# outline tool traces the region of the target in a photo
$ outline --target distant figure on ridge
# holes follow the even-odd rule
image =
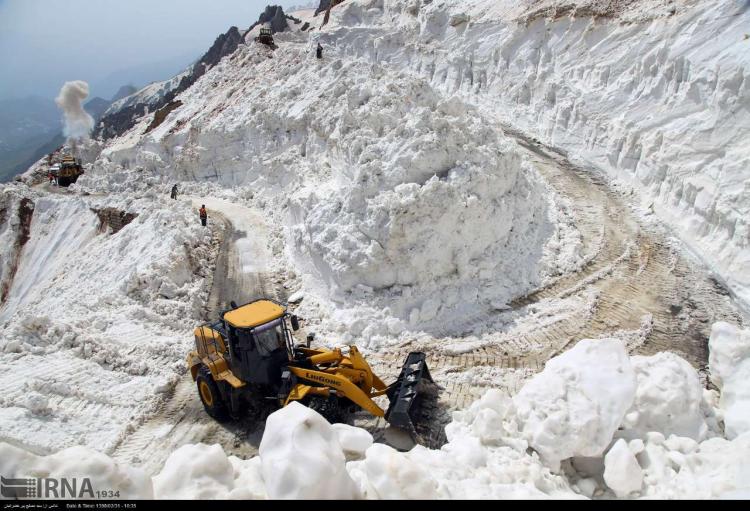
[[[172,187],[171,194],[171,198],[173,199],[177,199],[178,185],[176,184]]]
[[[319,41],[316,50],[316,55],[317,59],[322,59],[323,49]]]
[[[203,226],[206,226],[207,220],[207,212],[205,206],[203,204],[199,210],[199,215],[201,222]]]

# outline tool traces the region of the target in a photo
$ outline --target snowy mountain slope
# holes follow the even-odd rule
[[[554,144],[574,148],[570,132],[549,120],[561,101],[576,95],[576,112],[595,112],[602,131],[618,124],[608,116],[624,111],[634,128],[649,131],[634,100],[624,103],[608,80],[579,69],[559,43],[591,45],[591,56],[610,38],[632,54],[644,27],[683,26],[697,4],[669,17],[669,2],[578,2],[558,10],[556,2],[476,2],[459,3],[412,2],[348,1],[334,8],[331,23],[319,34],[326,47],[324,61],[315,61],[308,33],[285,34],[276,53],[257,45],[241,46],[179,95],[180,104],[157,128],[145,133],[153,115],[139,117],[123,136],[82,148],[87,153],[102,153],[77,184],[67,191],[9,185],[0,201],[0,242],[0,282],[8,282],[8,299],[0,309],[0,360],[8,370],[1,378],[0,440],[43,453],[79,443],[109,452],[153,414],[159,426],[141,431],[151,443],[133,442],[129,455],[170,435],[160,450],[198,441],[177,431],[211,429],[181,413],[174,399],[173,415],[156,412],[172,392],[207,294],[205,279],[215,258],[211,236],[197,225],[190,204],[203,203],[237,221],[235,248],[242,271],[268,271],[304,293],[298,310],[309,326],[321,318],[327,343],[356,341],[376,365],[433,328],[429,359],[439,364],[462,409],[447,429],[448,443],[438,450],[419,446],[404,454],[372,441],[365,430],[330,427],[311,411],[294,406],[272,416],[259,458],[228,458],[218,446],[186,446],[177,450],[154,480],[95,455],[100,482],[155,496],[321,497],[317,483],[334,472],[342,497],[393,498],[608,497],[713,497],[747,495],[747,394],[744,390],[746,332],[724,325],[710,343],[724,395],[705,390],[690,363],[666,352],[650,357],[628,357],[636,344],[651,343],[651,350],[676,349],[660,339],[702,349],[696,367],[706,362],[701,330],[732,305],[701,301],[697,280],[680,280],[686,270],[678,255],[641,235],[625,207],[593,208],[586,222],[603,224],[598,239],[583,238],[572,198],[602,192],[588,179],[568,198],[556,196],[536,171],[555,164],[559,175],[584,171],[539,153],[536,160],[505,139],[499,127],[514,123]],[[83,449],[39,459],[0,443],[0,473],[22,476],[60,466],[61,459],[91,471]],[[459,380],[484,379],[485,386],[511,388],[500,381],[518,362],[518,345],[541,356],[519,366],[513,388],[540,370],[511,400],[495,389],[474,405],[457,390]],[[139,215],[120,231],[99,233],[99,211],[108,206]],[[509,302],[557,276],[563,283],[549,297],[507,307]],[[629,303],[630,294],[608,294],[608,287],[654,293],[686,287],[662,300]],[[565,331],[565,323],[588,323],[593,316],[598,339],[580,342]],[[630,343],[606,338],[622,335],[642,307],[655,307]],[[33,201],[36,209],[25,234],[21,198]],[[174,180],[190,198],[171,202],[165,195]],[[661,115],[659,97],[642,92],[644,103]],[[451,352],[462,365],[447,370],[443,361]],[[462,326],[447,345],[446,324]],[[299,451],[314,470],[299,471]],[[734,133],[726,142],[730,151],[740,148]],[[594,164],[597,154],[586,146],[582,150]],[[386,346],[372,341],[376,334],[388,338]],[[586,124],[571,113],[571,127]],[[662,288],[656,284],[663,277],[675,282]],[[494,351],[484,350],[489,331]],[[425,329],[408,340],[400,334]],[[668,330],[651,336],[652,325]]]
[[[340,309],[367,305],[374,322],[388,318],[393,335],[406,328],[429,328],[478,307],[498,307],[538,286],[546,275],[555,273],[559,265],[573,265],[579,254],[560,255],[545,249],[545,243],[559,228],[547,211],[546,188],[535,172],[485,119],[480,111],[454,98],[441,98],[424,80],[369,64],[363,60],[316,62],[310,60],[306,38],[291,39],[273,53],[257,44],[240,47],[179,97],[183,104],[153,131],[141,136],[145,120],[103,149],[98,167],[80,181],[84,186],[101,181],[103,165],[141,167],[172,179],[192,181],[209,179],[223,186],[243,186],[261,200],[278,225],[286,223],[288,254],[311,291],[336,303]]]
[[[106,139],[121,134],[131,128],[138,118],[149,113],[168,106],[176,95],[188,88],[209,69],[225,56],[231,54],[242,41],[242,36],[237,28],[233,26],[225,33],[219,35],[207,52],[181,73],[170,79],[150,84],[135,93],[116,102],[104,113],[102,120],[94,130],[93,134],[97,137],[101,136]]]
[[[189,69],[169,79],[152,83],[116,101],[105,111],[104,116],[109,116],[126,109],[135,107],[140,104],[144,104],[151,110],[170,92],[176,89],[183,77],[189,75]]]
[[[0,438],[41,451],[77,444],[96,445],[104,451],[111,449],[121,435],[154,410],[182,370],[181,362],[191,331],[185,320],[198,321],[203,311],[204,279],[213,261],[210,235],[188,226],[188,219],[193,220],[190,204],[160,204],[151,199],[123,200],[46,195],[7,186],[2,195],[19,194],[34,204],[27,240],[23,245],[5,302],[0,307],[0,324],[4,330],[0,343],[0,359],[5,369],[0,378],[4,391],[0,416]],[[139,215],[113,235],[95,211],[115,207]],[[6,227],[9,233],[21,228],[24,223],[11,220]],[[13,259],[2,254],[3,275]]]
[[[463,296],[444,275],[466,263],[432,260],[424,254],[437,252],[416,235],[421,262],[395,253],[413,254],[413,242],[389,244],[385,239],[396,225],[388,223],[388,234],[378,226],[374,210],[365,213],[360,200],[372,206],[371,191],[341,204],[354,212],[342,215],[336,201],[326,204],[313,194],[305,198],[308,182],[317,191],[327,179],[332,189],[370,177],[372,158],[398,155],[385,165],[405,184],[413,178],[422,190],[426,178],[401,176],[404,160],[417,173],[444,175],[448,164],[470,153],[475,165],[485,158],[477,148],[454,151],[467,135],[465,127],[453,127],[456,118],[472,114],[476,127],[493,119],[522,128],[579,159],[583,159],[634,185],[642,195],[719,274],[742,299],[748,272],[745,212],[747,207],[744,128],[728,126],[727,108],[744,108],[743,85],[724,102],[701,85],[712,72],[709,63],[718,55],[741,71],[744,61],[736,49],[737,12],[729,1],[719,11],[707,11],[704,4],[682,5],[675,16],[669,3],[624,3],[615,8],[580,1],[574,10],[546,8],[550,5],[473,2],[466,4],[426,4],[416,9],[406,2],[347,2],[334,8],[331,22],[314,36],[330,45],[331,57],[315,68],[310,64],[307,33],[284,34],[283,44],[274,54],[254,44],[243,45],[179,97],[184,102],[159,129],[142,137],[147,115],[133,130],[107,144],[102,164],[142,167],[174,178],[238,185],[270,197],[280,193],[295,194],[289,203],[275,203],[272,215],[288,207],[290,258],[317,278],[305,284],[338,303],[339,310],[374,298],[373,317],[395,319],[394,333],[410,325],[428,328],[433,317],[460,314],[457,303],[501,304],[541,283],[540,278],[571,261],[543,261],[505,290],[484,286],[485,294]],[[393,118],[422,110],[423,124],[397,134],[381,149],[375,149],[389,125],[380,111],[356,127],[348,119],[367,115],[384,95],[403,105]],[[437,133],[440,123],[446,124],[440,142],[457,140],[443,156],[425,138],[414,152],[394,146],[424,130]],[[707,40],[725,25],[734,30],[720,40],[736,45],[726,49],[720,44],[691,46],[692,39]],[[421,287],[409,276],[411,263],[437,270],[428,274],[430,285]],[[455,211],[433,221],[447,237]],[[398,202],[411,201],[411,208],[424,208],[401,187]],[[700,145],[705,129],[725,138]],[[486,145],[486,135],[470,133],[469,144]],[[333,232],[347,234],[347,241],[321,241]],[[471,282],[484,271],[472,263],[474,274],[458,276]],[[489,245],[479,241],[474,250],[485,253]],[[498,247],[502,233],[487,234]],[[545,254],[525,255],[525,259],[541,261]],[[380,85],[398,79],[397,90]],[[379,61],[370,70],[361,59]],[[493,273],[512,275],[496,264]],[[540,246],[529,237],[524,247]],[[365,163],[365,172],[349,170]],[[443,247],[444,237],[430,240]],[[385,182],[377,179],[370,184],[377,188]],[[345,95],[349,113],[340,105]],[[591,19],[591,10],[605,17]],[[437,300],[424,300],[438,291]],[[432,123],[438,112],[445,118]],[[546,209],[537,198],[535,208]],[[523,172],[532,183],[533,173]]]
[[[496,146],[509,166],[518,165],[490,126],[519,125],[532,132],[548,125],[549,108],[559,109],[552,97],[575,94],[576,112],[595,109],[597,118],[621,111],[639,122],[645,108],[674,115],[684,107],[638,92],[623,96],[616,80],[603,85],[577,75],[600,64],[579,59],[583,46],[623,56],[618,65],[641,57],[638,34],[647,29],[672,38],[702,6],[683,5],[674,17],[668,4],[626,2],[614,7],[579,1],[575,9],[548,10],[549,5],[473,2],[466,4],[424,4],[421,9],[399,2],[348,2],[335,7],[332,21],[312,37],[327,41],[327,58],[315,64],[310,55],[309,33],[286,33],[277,52],[256,44],[242,45],[178,97],[182,103],[156,130],[143,135],[151,116],[144,116],[128,133],[107,143],[95,168],[82,182],[110,192],[133,186],[119,169],[142,169],[166,179],[213,182],[211,193],[224,194],[223,187],[240,186],[240,194],[273,217],[274,228],[286,223],[286,258],[296,265],[308,291],[324,302],[315,308],[310,299],[303,305],[311,315],[335,316],[339,334],[369,337],[368,324],[388,324],[388,336],[414,329],[437,329],[471,309],[497,309],[583,259],[576,250],[555,254],[551,240],[542,250],[540,240],[571,239],[553,216],[560,199],[547,204],[530,194],[521,209],[506,201],[501,208],[486,210],[486,199],[504,198],[502,181],[444,184],[448,165],[463,159],[478,168],[493,160],[484,149]],[[730,243],[712,246],[702,254],[741,295],[745,250],[740,217]],[[551,144],[568,147],[570,157],[597,162],[591,152],[555,138],[559,132],[578,136],[587,129],[597,137],[618,122],[597,120],[601,129],[589,126],[589,115],[581,115],[574,130],[553,129]],[[472,195],[483,200],[472,205],[479,211],[430,211],[427,223],[420,217],[427,204],[457,204],[452,190],[460,190],[467,205]],[[737,216],[747,202],[729,195],[718,197],[717,215]],[[685,237],[695,247],[722,235],[724,222],[705,231],[692,229]],[[679,161],[666,150],[639,159],[636,175],[647,172],[658,158]],[[515,217],[515,223],[537,223],[519,237],[518,226],[482,220]],[[682,186],[682,166],[666,182],[654,181],[654,187]],[[523,175],[536,191],[542,185],[525,163]],[[716,177],[728,185],[738,180],[729,172]],[[398,239],[399,228],[414,234],[410,239]],[[701,168],[695,180],[716,172]],[[512,241],[520,252],[503,245],[503,238]],[[735,200],[736,211],[720,205]],[[345,200],[333,200],[345,186]],[[640,79],[644,64],[631,71]],[[568,45],[573,53],[555,54]],[[590,10],[606,16],[595,21]],[[492,190],[493,198],[475,190]],[[741,146],[734,137],[727,147]],[[438,183],[426,185],[433,173]],[[464,259],[453,257],[459,247]],[[411,125],[411,115],[422,116]],[[393,124],[400,117],[404,126]]]
[[[740,1],[691,2],[677,6],[666,2],[624,2],[616,17],[589,17],[592,2],[580,2],[577,8],[535,9],[549,4],[481,1],[418,3],[376,0],[344,3],[332,11],[331,21],[318,37],[341,54],[358,56],[424,76],[436,89],[455,94],[553,146],[557,146],[633,186],[642,195],[645,208],[652,204],[657,213],[674,227],[679,236],[711,265],[746,304],[750,301],[750,252],[747,221],[750,204],[748,153],[750,90],[747,29],[750,14]]]
[[[52,279],[59,274],[64,274],[70,261],[75,260],[77,253],[96,235],[99,223],[95,214],[81,201],[68,201],[62,202],[46,199],[36,200],[33,218],[30,227],[31,237],[23,249],[20,264],[16,272],[13,284],[7,297],[7,304],[0,313],[0,322],[6,321],[17,310],[39,302],[49,288]]]
[[[236,27],[230,27],[225,34],[220,34],[206,53],[180,73],[170,79],[152,83],[114,102],[104,113],[103,120],[94,131],[94,137],[101,136],[105,139],[120,135],[132,127],[139,117],[146,115],[166,106],[180,93],[192,86],[195,81],[224,57],[233,53],[238,45],[252,42],[259,32],[260,26],[269,25],[274,33],[285,31],[299,31],[303,26],[299,19],[285,14],[281,6],[268,6],[265,12],[261,14],[258,21],[245,30],[240,30]]]

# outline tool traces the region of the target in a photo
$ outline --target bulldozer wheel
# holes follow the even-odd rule
[[[334,397],[328,398],[314,396],[309,398],[306,404],[307,406],[321,415],[331,424],[345,422],[345,415],[339,404],[338,399]]]
[[[196,379],[197,386],[199,395],[206,411],[210,416],[219,421],[223,421],[229,419],[229,414],[226,405],[223,400],[218,387],[209,370],[206,366],[202,366]]]

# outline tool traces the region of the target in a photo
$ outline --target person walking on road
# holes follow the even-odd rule
[[[199,210],[199,215],[201,222],[204,227],[207,225],[207,212],[205,206],[203,204]]]
[[[173,199],[177,199],[178,185],[176,184],[172,187],[171,194],[171,198]]]

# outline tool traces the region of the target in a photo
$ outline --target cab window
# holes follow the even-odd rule
[[[267,324],[256,328],[254,331],[254,335],[257,347],[260,355],[265,356],[269,355],[274,351],[284,348],[284,341],[283,332],[280,318]]]

